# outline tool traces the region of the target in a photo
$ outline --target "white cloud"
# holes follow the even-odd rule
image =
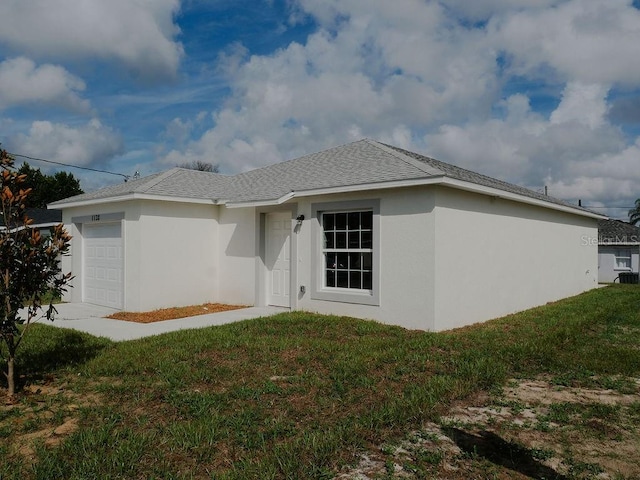
[[[495,52],[485,48],[482,34],[453,24],[438,4],[410,0],[402,2],[377,1],[370,5],[359,2],[310,2],[302,6],[327,25],[308,37],[305,45],[293,43],[269,56],[247,56],[244,50],[236,46],[234,55],[224,56],[221,64],[232,83],[233,92],[226,105],[214,113],[215,127],[182,150],[171,152],[165,160],[165,164],[174,164],[182,155],[185,160],[222,158],[222,171],[245,170],[365,136],[404,139],[417,126],[425,128],[456,119],[482,117],[489,113],[498,89],[496,75]],[[336,26],[332,14],[344,19]]]
[[[490,38],[494,45],[508,54],[512,73],[540,78],[544,73],[544,68],[551,68],[562,81],[579,81],[590,83],[636,85],[640,82],[640,62],[636,61],[640,54],[640,11],[632,6],[630,0],[569,0],[561,3],[553,8],[517,9],[493,16],[489,24]]]
[[[98,57],[108,59],[115,59],[123,63],[136,75],[146,80],[152,80],[156,77],[175,76],[182,53],[182,46],[173,39],[179,31],[172,18],[179,7],[179,0],[84,0],[80,2],[73,0],[3,0],[0,4],[0,17],[2,21],[0,32],[0,42],[15,50],[35,58],[50,57],[60,59],[76,58],[83,59]]]
[[[545,119],[532,111],[527,97],[518,93],[502,102],[501,106],[505,112],[504,118],[486,120],[460,125],[447,124],[425,136],[425,145],[430,154],[444,161],[508,181],[521,180],[530,170],[530,153],[522,147],[528,143],[535,143],[545,129]]]
[[[563,100],[548,118],[532,112],[525,96],[519,94],[505,101],[506,115],[500,119],[496,118],[464,125],[446,125],[425,137],[426,148],[437,157],[498,178],[540,190],[547,185],[552,196],[572,200],[581,199],[593,204],[613,205],[637,197],[640,171],[637,167],[640,156],[640,138],[632,145],[628,145],[621,130],[605,121],[606,109],[602,101],[607,89],[569,85],[565,91]],[[587,119],[581,119],[581,109],[575,98],[582,98],[586,90],[588,99],[596,106],[591,110],[586,108]]]
[[[603,201],[631,193],[640,171],[633,163],[638,148],[610,118],[609,96],[619,88],[639,89],[640,79],[640,14],[628,0],[477,0],[420,1],[298,0],[292,16],[295,22],[305,15],[313,17],[320,27],[302,43],[294,43],[269,55],[252,55],[240,44],[220,57],[219,66],[230,81],[233,90],[226,103],[211,113],[215,126],[197,138],[174,149],[161,160],[167,166],[197,159],[221,164],[223,173],[247,170],[367,136],[431,155],[437,158],[519,184],[540,188],[546,183],[555,195]],[[546,96],[544,110],[530,100],[536,92]],[[186,119],[170,128],[187,126]]]
[[[550,118],[552,124],[558,124],[570,121],[574,121],[585,124],[593,129],[602,125],[605,121],[605,116],[608,110],[606,99],[609,89],[608,87],[596,84],[586,85],[579,82],[572,82],[566,85],[562,95],[562,100],[559,106],[553,113]]]
[[[163,138],[178,145],[185,145],[188,141],[194,129],[206,119],[207,113],[203,111],[199,113],[194,119],[183,120],[182,118],[175,118],[168,123],[162,135]]]
[[[547,8],[564,2],[567,0],[471,0],[444,0],[442,3],[464,18],[473,21],[483,21],[493,16],[497,12],[503,12],[507,10],[522,9],[538,9]]]
[[[122,151],[122,140],[110,128],[103,125],[96,118],[86,124],[78,127],[44,121],[33,122],[27,134],[19,134],[9,139],[7,149],[14,153],[81,166],[94,166],[103,164]]]
[[[8,107],[25,103],[35,103],[56,104],[72,110],[85,113],[89,111],[89,102],[82,99],[78,94],[86,89],[84,82],[60,66],[46,64],[38,66],[31,60],[24,57],[19,57],[0,62],[0,106],[0,110]]]

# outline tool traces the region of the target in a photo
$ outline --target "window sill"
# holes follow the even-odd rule
[[[361,290],[353,291],[352,289],[336,288],[325,288],[312,293],[311,298],[315,300],[321,300],[345,303],[370,305],[379,306],[379,301],[378,296],[374,295],[373,291]]]

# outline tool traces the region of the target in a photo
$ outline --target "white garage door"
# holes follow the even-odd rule
[[[121,229],[121,223],[106,223],[100,224],[83,225],[84,250],[83,273],[83,301],[89,303],[116,308],[123,308],[123,255]]]

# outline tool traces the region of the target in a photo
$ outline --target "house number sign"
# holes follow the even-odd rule
[[[87,223],[104,222],[113,222],[125,219],[124,218],[124,212],[115,212],[113,213],[107,213],[86,215],[84,216],[72,217],[71,222],[79,224]]]

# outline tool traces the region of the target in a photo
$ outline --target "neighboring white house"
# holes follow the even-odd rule
[[[38,229],[42,235],[49,236],[51,228],[61,223],[62,223],[62,213],[60,210],[39,208],[27,208],[25,213],[32,221],[30,228]],[[3,219],[0,215],[0,231],[5,228]]]
[[[366,318],[414,329],[441,330],[475,323],[583,292],[597,286],[597,245],[584,239],[597,238],[597,220],[604,217],[576,206],[424,156],[370,140],[361,141],[232,176],[178,168],[53,203],[51,207],[62,209],[64,221],[73,236],[70,256],[64,259],[65,271],[71,270],[76,278],[65,300],[106,305],[131,311],[140,311],[212,301],[248,305],[276,305],[292,309]]]
[[[628,272],[639,273],[640,243],[640,228],[619,220],[604,219],[599,221],[598,244],[598,279],[600,283],[611,283],[620,281],[619,276]]]

